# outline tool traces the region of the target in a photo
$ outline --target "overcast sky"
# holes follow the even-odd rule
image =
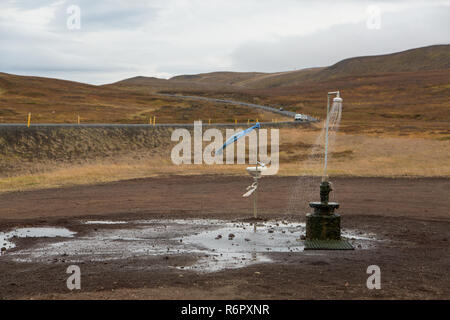
[[[355,0],[351,1],[249,0],[77,0],[0,0],[0,72],[51,77],[97,84],[108,83],[139,75],[168,78],[175,75],[219,71],[249,71],[274,72],[330,65],[342,59],[356,56],[389,53],[427,45],[450,43],[450,1],[401,1],[373,1]],[[76,11],[68,10],[73,4],[80,9],[80,19],[77,19]]]

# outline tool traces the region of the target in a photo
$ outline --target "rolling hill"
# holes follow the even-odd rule
[[[324,81],[343,77],[360,75],[362,76],[401,72],[411,72],[450,69],[450,45],[434,45],[430,46],[412,49],[400,52],[382,55],[357,57],[346,59],[327,67],[310,68],[293,71],[274,73],[246,72],[217,72],[176,76],[168,80],[146,77],[136,77],[118,82],[113,85],[127,86],[146,85],[146,86],[169,89],[185,89],[189,87],[197,89],[201,89],[205,87],[218,86],[261,89],[296,85],[309,81]]]
[[[375,132],[380,127],[408,124],[416,132],[425,129],[446,134],[450,115],[448,102],[450,77],[450,45],[436,45],[391,54],[345,59],[331,66],[276,73],[261,73],[217,72],[194,75],[177,76],[167,80],[140,76],[101,86],[97,86],[68,81],[38,77],[20,76],[0,73],[0,122],[25,122],[28,111],[32,113],[32,122],[75,122],[79,113],[83,122],[110,123],[146,123],[151,116],[156,115],[159,123],[185,123],[200,119],[210,119],[214,122],[231,122],[257,118],[271,120],[273,115],[264,115],[242,107],[217,105],[203,101],[192,101],[159,96],[156,92],[167,92],[219,97],[268,105],[320,117],[324,116],[324,92],[340,89],[345,97],[346,116],[343,124],[352,125],[354,131],[367,130]]]
[[[270,75],[266,73],[252,72],[213,72],[211,73],[207,73],[192,75],[184,75],[172,77],[169,81],[173,82],[176,81],[189,81],[199,83],[217,84],[224,85],[237,85],[239,86],[247,81],[264,76]]]
[[[149,123],[149,118],[156,116],[156,123],[191,123],[195,120],[232,123],[237,119],[241,123],[251,120],[269,121],[275,116],[244,107],[157,95],[157,92],[167,91],[191,95],[199,95],[250,102],[278,107],[324,119],[326,115],[326,97],[328,91],[340,90],[344,101],[344,110],[339,132],[340,150],[333,155],[344,167],[344,173],[354,173],[355,166],[366,175],[404,174],[435,175],[447,172],[447,152],[450,135],[450,90],[449,45],[420,48],[398,53],[379,56],[350,58],[328,67],[276,73],[252,73],[218,72],[197,75],[179,76],[168,80],[149,77],[137,77],[102,86],[98,86],[62,80],[0,73],[0,123],[26,123],[28,111],[32,113],[32,123],[76,123],[79,114],[83,123]],[[88,181],[102,181],[113,172],[122,172],[121,177],[135,178],[142,175],[142,171],[166,170],[156,147],[163,140],[155,133],[159,128],[146,127],[129,136],[126,130],[85,130],[80,127],[59,131],[34,127],[17,130],[13,128],[9,133],[0,135],[4,151],[0,157],[0,174],[11,175],[22,172],[26,173],[70,167],[66,176],[79,175],[79,161],[99,161],[92,170],[88,168],[80,183]],[[280,129],[280,158],[288,169],[297,172],[299,160],[309,155],[307,146],[316,141],[319,126],[308,129]],[[15,182],[21,187],[47,183],[49,177],[26,180],[21,177]],[[113,168],[108,163],[109,159],[114,159]],[[145,162],[147,167],[135,165]],[[149,160],[141,161],[143,154]],[[76,163],[77,167],[71,168],[71,163]]]
[[[325,81],[343,77],[377,75],[390,73],[428,71],[433,70],[443,70],[450,69],[450,45],[435,45],[433,46],[423,47],[390,54],[349,58],[338,62],[328,67],[305,69],[294,71],[255,77],[237,84],[249,88],[268,88],[297,85],[304,82],[311,81]]]
[[[343,60],[318,72],[314,78],[316,80],[326,80],[343,76],[366,75],[370,75],[400,72],[412,72],[434,70],[450,69],[450,45],[435,45],[433,46],[423,47],[390,54],[373,56],[356,57]]]
[[[271,113],[246,107],[223,104],[214,104],[204,101],[185,100],[155,95],[154,91],[175,88],[170,81],[161,79],[138,77],[111,85],[98,86],[63,80],[30,76],[21,76],[4,73],[0,73],[0,123],[26,123],[27,113],[32,113],[32,123],[77,123],[79,114],[82,123],[149,123],[150,118],[156,117],[157,123],[191,123],[195,120],[202,119],[220,123],[237,121],[246,123],[248,119],[259,119],[263,121],[269,121],[280,116],[275,116]],[[224,87],[217,85],[198,85],[181,81],[174,86],[179,90],[189,90],[203,88],[216,89]]]

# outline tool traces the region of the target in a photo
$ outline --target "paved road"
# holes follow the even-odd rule
[[[273,107],[255,104],[237,101],[231,100],[222,99],[205,97],[199,96],[189,96],[174,94],[158,94],[162,96],[171,97],[185,99],[198,100],[202,100],[211,102],[231,104],[244,106],[254,108],[262,109],[266,111],[282,115],[293,119],[296,113],[294,112],[282,110]],[[307,122],[317,121],[318,120],[310,116],[307,116],[308,118]]]

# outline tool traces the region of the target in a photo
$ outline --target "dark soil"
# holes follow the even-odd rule
[[[448,299],[450,295],[449,255],[450,227],[448,200],[450,180],[442,178],[393,179],[385,178],[334,178],[335,198],[340,202],[343,227],[372,232],[389,241],[379,242],[375,248],[350,251],[326,251],[302,253],[272,253],[275,263],[259,264],[244,268],[203,274],[171,268],[175,264],[188,261],[191,257],[180,255],[169,258],[155,257],[97,262],[84,261],[79,264],[82,270],[82,291],[70,292],[66,286],[68,264],[63,259],[53,263],[17,263],[8,258],[8,253],[0,258],[0,299],[30,298],[147,299],[369,299],[377,298],[400,299]],[[191,176],[174,176],[170,177],[132,180],[101,185],[0,194],[0,231],[19,226],[57,225],[75,229],[81,218],[128,220],[146,218],[195,218],[246,219],[252,216],[252,200],[240,197],[251,179],[247,177]],[[287,213],[286,208],[296,177],[264,177],[261,183],[259,204],[261,217],[268,219],[287,219],[295,221],[304,221],[305,212]],[[378,265],[381,269],[382,290],[369,290],[366,286],[368,265]],[[17,242],[18,247],[31,246],[50,239],[26,239]]]

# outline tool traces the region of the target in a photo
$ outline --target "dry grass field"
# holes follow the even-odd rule
[[[28,113],[31,113],[31,123],[77,123],[79,115],[82,123],[114,123],[147,124],[151,118],[156,117],[156,123],[191,123],[195,120],[211,121],[213,123],[232,123],[236,120],[244,124],[249,120],[271,121],[275,115],[261,110],[253,110],[239,106],[217,103],[213,104],[202,101],[193,101],[160,96],[154,94],[152,88],[111,86],[96,86],[61,80],[36,77],[19,76],[0,73],[0,123],[26,123]],[[185,85],[177,83],[177,87],[187,89]],[[198,88],[197,84],[189,88]]]
[[[220,72],[199,75],[181,76],[168,80],[138,77],[103,86],[95,86],[61,80],[0,74],[0,123],[25,123],[28,112],[32,112],[32,123],[75,123],[79,114],[84,123],[148,123],[150,117],[156,116],[156,123],[191,123],[196,120],[231,123],[236,119],[243,124],[249,120],[269,121],[280,117],[269,113],[238,106],[158,96],[158,92],[178,93],[236,100],[268,105],[315,116],[323,120],[325,116],[327,91],[340,90],[344,100],[342,121],[330,157],[330,174],[348,176],[418,176],[433,177],[450,175],[448,156],[450,152],[450,45],[421,48],[392,55],[347,59],[329,67],[271,74]],[[23,135],[12,142],[3,133],[0,138],[2,143],[0,159],[0,192],[103,182],[159,175],[182,174],[226,174],[245,175],[245,166],[173,165],[170,160],[171,143],[169,135],[144,135],[130,139],[126,134],[96,136],[79,128],[68,135],[51,134]],[[322,123],[310,127],[286,128],[280,130],[280,175],[321,174],[321,161],[308,161],[321,158],[319,137]]]
[[[318,82],[307,82],[301,85],[268,89],[237,89],[232,92],[224,91],[185,92],[232,99],[282,107],[286,110],[313,115],[324,120],[326,114],[326,98],[327,92],[339,89],[344,100],[344,107],[341,131],[348,133],[359,133],[380,136],[411,136],[432,137],[438,139],[450,139],[450,70],[445,70],[395,73],[366,76],[353,76]]]
[[[234,87],[224,86],[219,90],[212,88],[208,90],[179,88],[174,87],[170,92],[178,92],[217,97],[222,97],[274,106],[297,112],[309,114],[323,119],[326,115],[326,92],[340,90],[344,101],[344,114],[340,131],[347,133],[380,136],[395,136],[430,137],[442,140],[450,139],[450,45],[442,45],[409,50],[404,52],[387,55],[346,59],[326,68],[319,68],[273,74],[258,74],[241,81],[242,75],[231,73],[213,73],[215,81],[222,83],[235,83]],[[193,77],[193,83],[198,85],[208,78],[208,74]]]
[[[428,138],[410,137],[381,137],[358,134],[338,133],[332,146],[329,158],[329,174],[335,176],[364,176],[368,177],[375,176],[393,177],[406,176],[425,176],[429,177],[444,176],[450,176],[450,164],[447,160],[450,153],[450,142]],[[323,150],[323,143],[316,147],[318,132],[309,130],[305,131],[300,131],[292,129],[285,129],[280,134],[281,139],[280,150],[280,173],[284,175],[301,175],[307,173],[318,175],[322,173],[323,162],[317,160],[316,152]],[[313,161],[309,160],[313,157]]]
[[[236,175],[247,175],[245,169],[246,165],[174,165],[170,159],[170,151],[175,142],[171,142],[154,149],[135,150],[124,148],[119,151],[109,150],[100,157],[83,158],[83,156],[67,160],[35,159],[16,163],[12,174],[0,176],[0,193],[6,192],[77,185],[102,183],[121,180],[170,175],[196,175],[201,174]],[[381,177],[450,177],[450,163],[447,158],[450,153],[450,142],[430,138],[410,137],[380,137],[358,134],[338,133],[329,156],[329,176]],[[279,176],[321,175],[323,168],[323,141],[319,140],[320,134],[320,126],[315,129],[300,129],[290,128],[280,129]]]

